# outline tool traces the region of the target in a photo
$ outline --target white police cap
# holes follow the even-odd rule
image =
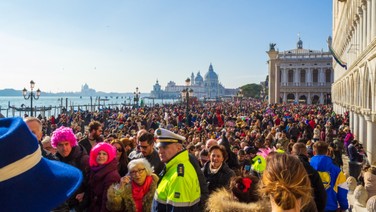
[[[166,129],[160,128],[159,128],[155,131],[155,135],[157,143],[157,147],[164,146],[174,143],[182,143],[186,140],[185,137],[174,133],[173,132]]]

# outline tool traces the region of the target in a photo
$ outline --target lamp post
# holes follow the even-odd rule
[[[189,89],[190,83],[190,78],[187,78],[185,81],[186,84],[186,88],[182,90],[182,96],[184,96],[185,94],[186,100],[186,126],[189,126],[189,122],[188,118],[189,114],[189,96],[193,94],[193,90],[191,89]]]
[[[139,89],[140,88],[136,87],[136,91],[134,93],[134,100],[135,108],[138,108],[139,95],[140,95]]]
[[[240,107],[240,112],[242,112],[242,99],[244,95],[243,92],[244,91],[240,88],[237,93],[237,96],[240,101],[240,106],[239,109]]]
[[[264,101],[264,98],[265,92],[263,88],[260,90],[260,95],[261,101]]]
[[[32,79],[30,82],[30,93],[28,93],[26,88],[23,89],[22,92],[24,99],[26,100],[30,99],[30,116],[33,116],[33,99],[38,100],[40,96],[41,92],[39,88],[37,90],[35,94],[33,91],[35,84],[35,83]]]

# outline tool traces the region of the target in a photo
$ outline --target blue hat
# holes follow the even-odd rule
[[[155,136],[157,139],[157,147],[166,146],[173,143],[182,143],[186,140],[185,137],[174,133],[173,132],[166,129],[160,128],[158,128],[155,132]]]
[[[74,193],[81,183],[83,178],[81,171],[74,167],[64,163],[47,159],[41,156],[41,150],[36,137],[31,132],[25,123],[21,118],[2,118],[0,121],[0,207],[2,211],[49,211],[55,208],[61,204]]]

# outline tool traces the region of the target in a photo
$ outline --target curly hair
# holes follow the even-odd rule
[[[260,195],[269,196],[270,198],[276,205],[284,210],[292,209],[296,207],[299,199],[301,200],[301,208],[309,204],[312,199],[312,190],[310,181],[306,171],[304,167],[298,158],[292,155],[284,154],[276,153],[278,154],[272,154],[267,157],[267,166],[263,174],[261,181],[261,186],[259,190]]]
[[[52,135],[51,140],[51,146],[55,148],[57,147],[58,143],[62,142],[63,141],[67,141],[70,143],[71,147],[77,146],[78,144],[77,139],[72,129],[68,127],[61,126],[61,127],[55,130]]]

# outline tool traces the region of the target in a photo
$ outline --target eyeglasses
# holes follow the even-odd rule
[[[137,170],[133,171],[130,171],[130,175],[134,175],[133,176],[137,174],[138,172],[138,174],[142,174],[145,170],[145,168]]]

